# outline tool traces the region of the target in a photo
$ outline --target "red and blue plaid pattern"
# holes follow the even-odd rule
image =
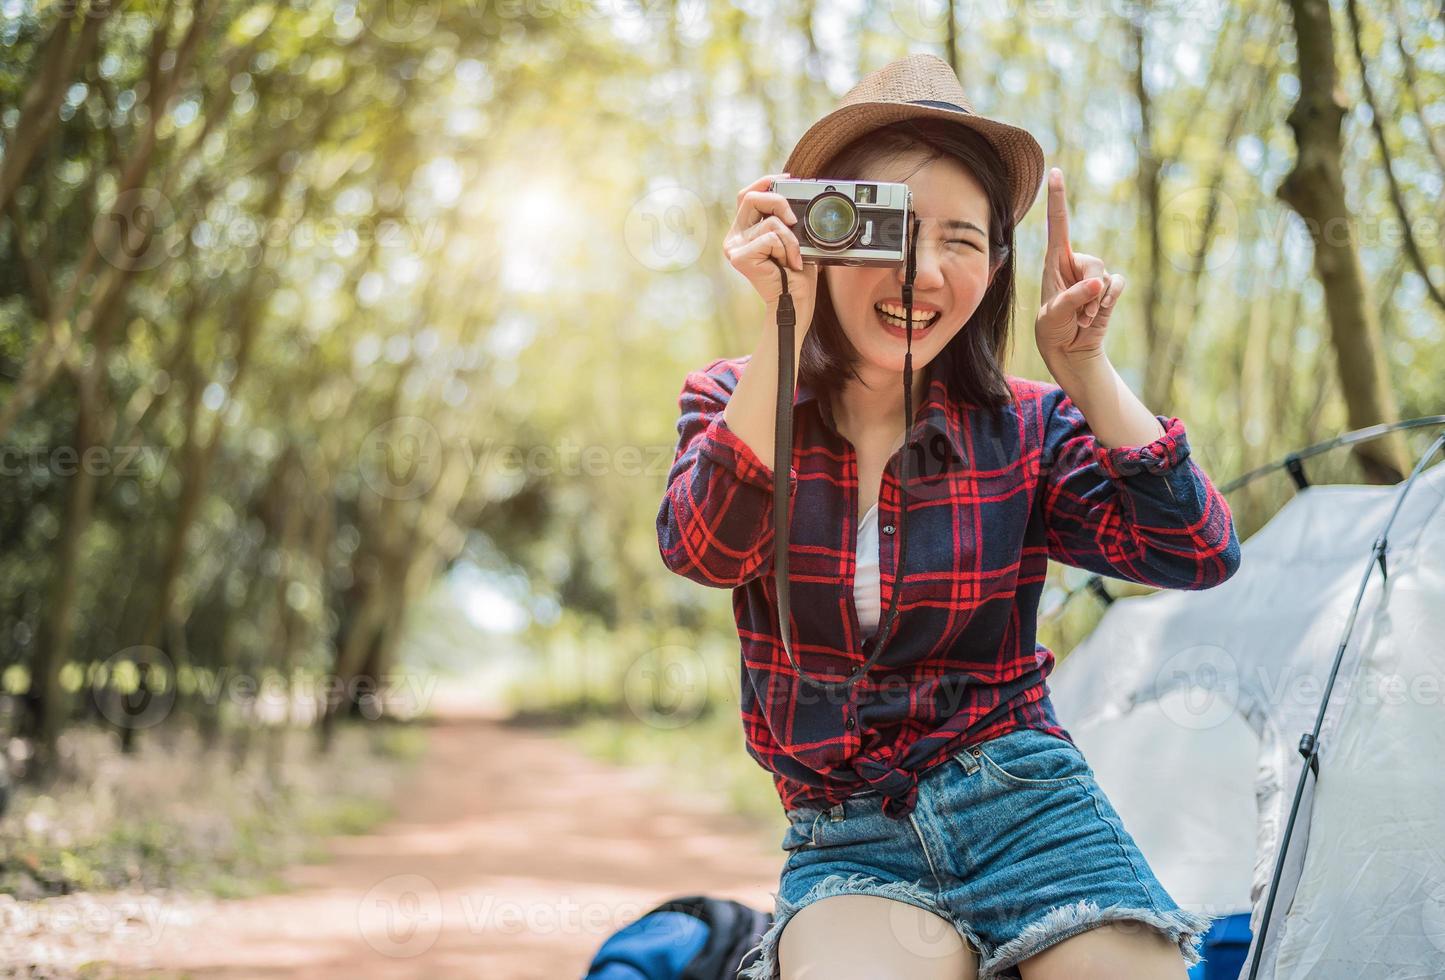
[[[1036,640],[1036,616],[1049,559],[1159,588],[1206,589],[1225,581],[1238,568],[1241,552],[1228,504],[1192,460],[1182,421],[1157,415],[1166,435],[1146,446],[1109,448],[1099,445],[1080,411],[1059,386],[1009,376],[1015,403],[1000,410],[978,409],[955,396],[935,357],[910,439],[909,542],[897,634],[849,697],[800,680],[788,662],[779,634],[773,563],[772,468],[728,428],[722,412],[749,358],[721,359],[687,376],[680,398],[679,443],[657,519],[659,549],[668,568],[703,585],[731,588],[742,656],[741,709],[748,751],[772,775],[784,808],[831,805],[858,791],[880,790],[889,815],[900,818],[912,810],[921,773],[966,746],[1021,728],[1036,728],[1073,741],[1054,715],[1046,681],[1055,656]],[[800,383],[795,398],[790,567],[793,652],[805,674],[842,682],[857,671],[874,648],[859,626],[853,599],[858,507],[858,467],[853,449],[835,427],[828,401]],[[900,448],[885,468],[878,505],[881,606],[888,610],[896,575]]]

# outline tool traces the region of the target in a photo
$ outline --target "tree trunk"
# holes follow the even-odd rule
[[[74,428],[74,448],[78,465],[70,479],[63,518],[54,554],[54,566],[33,667],[31,686],[26,699],[27,718],[24,730],[36,738],[37,773],[49,770],[55,762],[58,737],[68,715],[68,700],[60,679],[61,669],[70,661],[82,540],[89,525],[93,499],[94,467],[84,464],[88,449],[94,444],[101,408],[91,388],[101,386],[97,371],[87,371],[80,381]]]
[[[962,77],[958,56],[957,21],[954,5],[951,1],[947,6],[945,13],[946,21],[946,59],[953,70],[967,88],[966,81]]]
[[[320,707],[318,727],[318,751],[325,754],[332,747],[338,715],[349,713],[350,703],[344,686],[351,684],[365,660],[384,618],[384,602],[380,594],[382,571],[379,560],[373,555],[364,555],[352,563],[356,581],[350,592],[356,596],[354,602],[344,603],[342,614],[350,619],[342,624],[336,643],[336,652],[331,681],[344,687],[341,691],[332,691],[330,684],[325,685],[326,702]]]
[[[1298,145],[1295,165],[1277,190],[1278,197],[1303,217],[1314,244],[1314,269],[1324,289],[1326,310],[1349,427],[1356,428],[1397,420],[1398,410],[1381,347],[1379,325],[1358,258],[1355,221],[1345,201],[1342,168],[1341,123],[1347,107],[1334,56],[1332,23],[1328,0],[1289,0],[1297,39],[1300,96],[1287,119]],[[1352,447],[1369,481],[1382,484],[1398,483],[1411,468],[1401,434],[1393,434]]]
[[[1160,328],[1164,269],[1161,229],[1160,161],[1155,151],[1152,104],[1145,77],[1148,51],[1142,24],[1130,21],[1127,28],[1135,58],[1132,80],[1139,119],[1136,186],[1143,234],[1147,242],[1147,266],[1143,275],[1144,294],[1141,302],[1145,343],[1143,401],[1154,411],[1169,405],[1169,383],[1163,382],[1162,361],[1168,343]]]

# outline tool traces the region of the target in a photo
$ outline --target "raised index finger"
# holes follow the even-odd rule
[[[1062,171],[1056,167],[1050,169],[1047,217],[1048,253],[1056,257],[1057,263],[1064,268],[1075,281],[1082,277],[1072,251],[1069,236],[1066,196]]]
[[[1047,217],[1048,250],[1065,253],[1069,252],[1068,215],[1062,171],[1056,167],[1050,169],[1049,178]]]

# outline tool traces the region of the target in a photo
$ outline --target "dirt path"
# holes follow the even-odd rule
[[[578,978],[604,938],[665,898],[698,892],[733,898],[770,911],[783,856],[776,846],[783,827],[762,827],[661,787],[656,777],[595,762],[544,730],[523,730],[488,720],[448,720],[430,728],[428,751],[397,794],[397,815],[370,834],[329,840],[332,862],[291,868],[285,876],[297,889],[289,894],[230,901],[157,902],[108,937],[100,956],[121,968],[120,977],[331,978],[459,978],[497,980]]]

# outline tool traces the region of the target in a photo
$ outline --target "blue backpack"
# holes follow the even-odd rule
[[[758,956],[756,950],[746,963],[743,958],[772,924],[772,916],[735,901],[696,896],[668,900],[609,937],[598,950],[583,980],[735,980],[736,974]]]
[[[1250,913],[1245,912],[1214,919],[1209,930],[1205,935],[1201,950],[1202,960],[1188,970],[1188,980],[1237,980],[1243,970],[1252,938],[1250,926]]]

